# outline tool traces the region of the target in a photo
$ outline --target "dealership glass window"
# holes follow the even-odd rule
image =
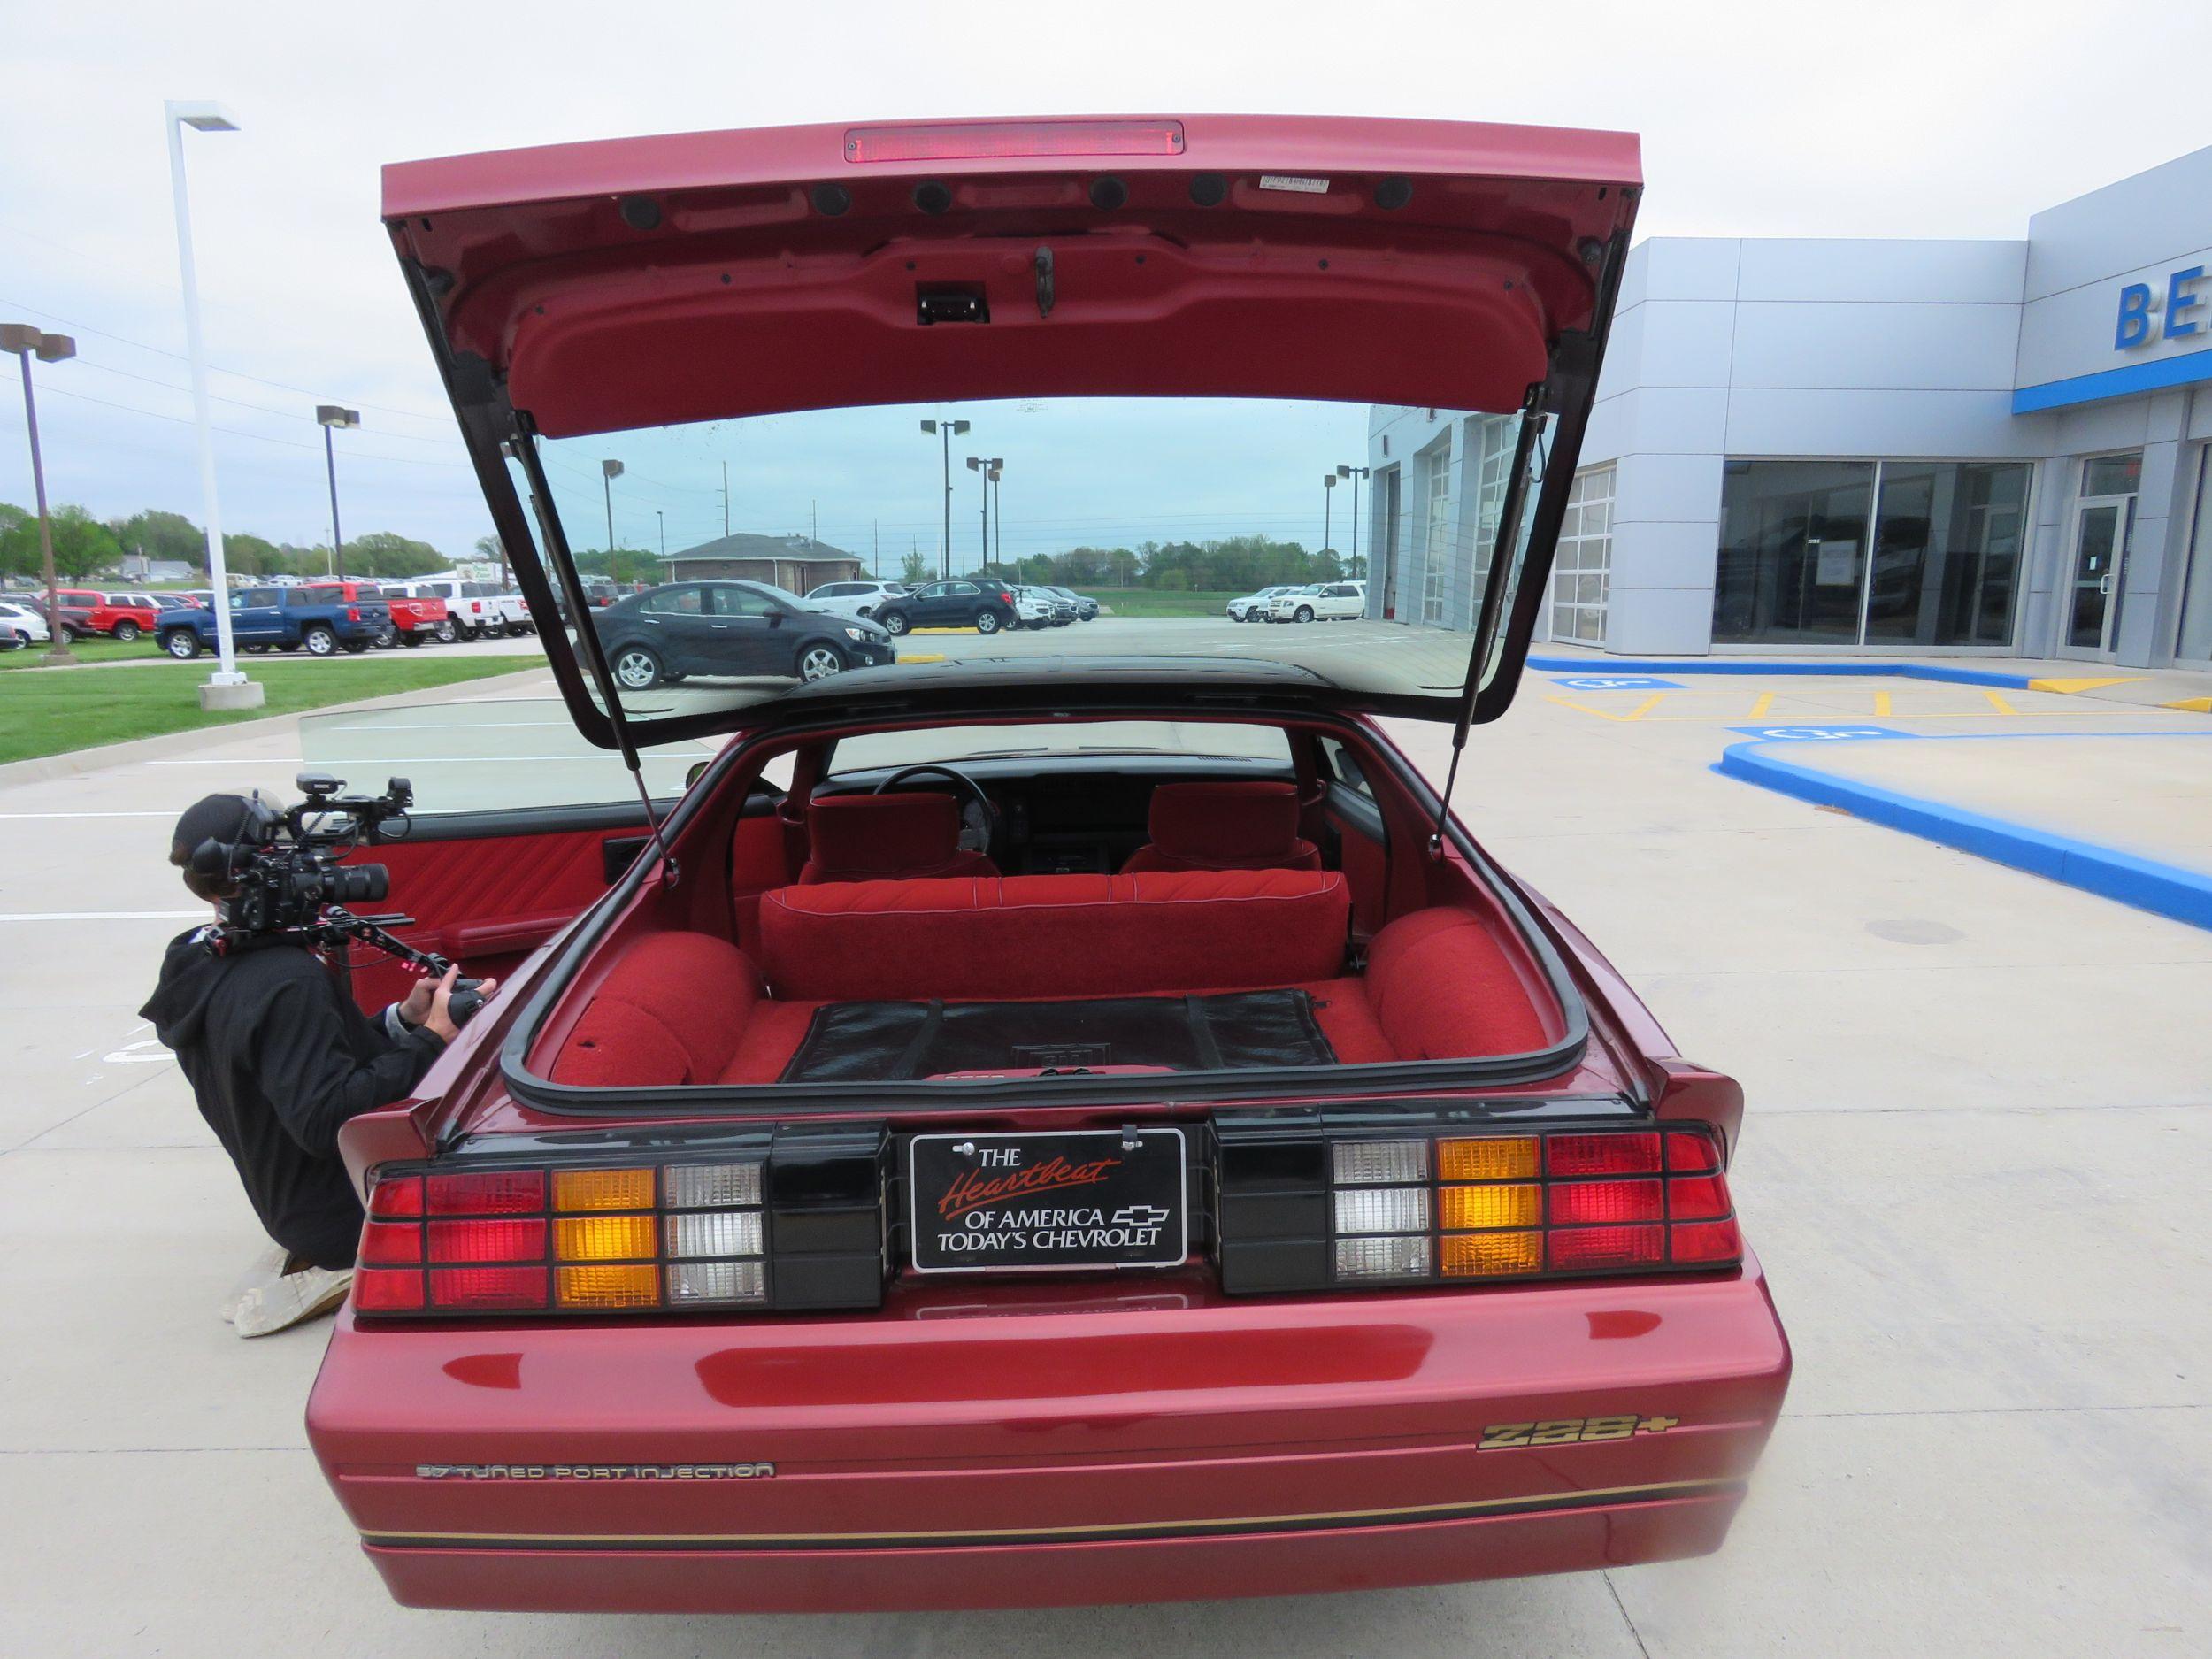
[[[1445,583],[1450,558],[1450,446],[1448,435],[1426,455],[1426,490],[1424,539],[1423,623],[1440,626],[1445,622]]]
[[[2212,444],[2199,449],[2197,458],[2197,480],[2189,557],[2184,581],[2179,635],[2176,649],[2177,657],[2212,663]]]
[[[1591,643],[1603,643],[1610,566],[1612,513],[1616,489],[1616,469],[1609,465],[1582,471],[1572,481],[1556,547],[1552,588],[1551,639]]]
[[[1886,461],[1881,467],[1865,634],[1868,642],[1939,646],[2009,644],[2025,533],[2029,467],[2024,464],[1942,463]]]
[[[1717,566],[1713,639],[1719,643],[1861,644],[2003,647],[2011,641],[2025,532],[2031,468],[2021,463],[1809,460],[1730,460],[1724,472],[1722,537]]]

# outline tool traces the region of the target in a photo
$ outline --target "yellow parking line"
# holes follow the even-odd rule
[[[1766,716],[1773,703],[1775,695],[1771,690],[1761,693],[1755,700],[1749,715],[1750,719],[1757,720]]]
[[[945,653],[933,653],[901,656],[896,659],[900,664],[934,663],[949,660]]]
[[[1986,689],[1985,695],[1997,713],[2003,715],[2017,714],[2017,710],[1994,689]]]
[[[1892,694],[1885,690],[1874,693],[1874,716],[1885,717],[1892,714]]]
[[[2186,698],[2167,703],[2162,706],[2170,710],[2187,712],[2212,714],[2212,696]]]

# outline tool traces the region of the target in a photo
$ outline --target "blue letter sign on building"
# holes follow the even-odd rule
[[[2114,349],[2125,350],[2151,342],[2154,332],[2164,340],[2180,339],[2207,332],[2205,323],[2192,314],[2204,309],[2204,296],[2190,290],[2204,278],[2207,269],[2201,265],[2174,270],[2168,277],[2163,298],[2162,326],[2154,331],[2152,319],[2158,298],[2150,284],[2138,282],[2126,284],[2120,289]]]

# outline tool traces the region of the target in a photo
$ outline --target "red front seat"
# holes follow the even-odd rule
[[[949,794],[924,792],[826,796],[810,802],[807,817],[809,856],[798,876],[800,885],[883,879],[999,875],[998,868],[985,854],[964,850],[957,845],[962,826],[957,801]]]
[[[1138,849],[1125,865],[1123,872],[1272,869],[1319,870],[1322,866],[1318,848],[1299,835],[1299,800],[1293,784],[1271,781],[1164,783],[1154,787],[1148,810],[1149,844]]]

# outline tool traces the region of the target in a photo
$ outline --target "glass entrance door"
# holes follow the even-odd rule
[[[2123,583],[2140,472],[2141,453],[2137,451],[2085,459],[2074,517],[2062,655],[2112,658],[2123,603]]]

